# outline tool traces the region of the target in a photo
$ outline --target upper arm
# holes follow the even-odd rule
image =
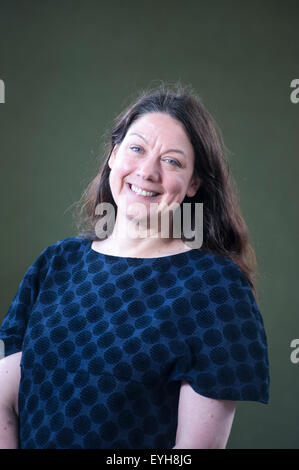
[[[235,412],[236,402],[231,400],[223,400],[208,398],[194,391],[192,387],[186,382],[181,383],[178,411],[178,421],[175,448],[225,448],[230,432]]]
[[[20,376],[20,362],[21,352],[12,354],[0,360],[0,441],[0,449],[18,449],[18,417],[17,419],[18,411],[18,395]]]
[[[1,389],[0,398],[0,406],[13,410],[18,415],[18,397],[20,377],[20,361],[22,352],[18,352],[5,357],[0,360],[0,391]]]

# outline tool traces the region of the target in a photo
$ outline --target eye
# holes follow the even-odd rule
[[[139,152],[142,151],[142,148],[138,146],[134,146],[136,145],[132,146],[131,145],[130,149],[137,153],[141,153]]]
[[[176,160],[169,158],[165,158],[164,160],[169,162],[171,165],[175,165],[176,166],[181,167],[181,164]]]

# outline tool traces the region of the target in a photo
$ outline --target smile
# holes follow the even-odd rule
[[[130,189],[137,194],[144,196],[150,197],[157,196],[159,193],[152,192],[148,191],[146,191],[132,184],[129,184]]]

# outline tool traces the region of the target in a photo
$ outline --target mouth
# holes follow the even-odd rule
[[[149,197],[153,198],[159,195],[160,195],[160,193],[149,191],[139,188],[139,187],[129,183],[127,183],[130,190],[132,192],[138,195],[145,197]]]

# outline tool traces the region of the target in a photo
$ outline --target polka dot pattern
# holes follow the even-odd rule
[[[160,258],[127,258],[105,255],[91,249],[91,241],[78,237],[70,237],[57,242],[45,249],[25,274],[0,329],[0,338],[5,341],[6,355],[22,350],[19,402],[21,448],[126,448],[172,448],[175,444],[179,394],[181,381],[187,381],[197,393],[216,399],[247,400],[267,403],[269,399],[269,367],[267,351],[267,341],[262,318],[246,278],[238,267],[228,259],[198,250]]]

